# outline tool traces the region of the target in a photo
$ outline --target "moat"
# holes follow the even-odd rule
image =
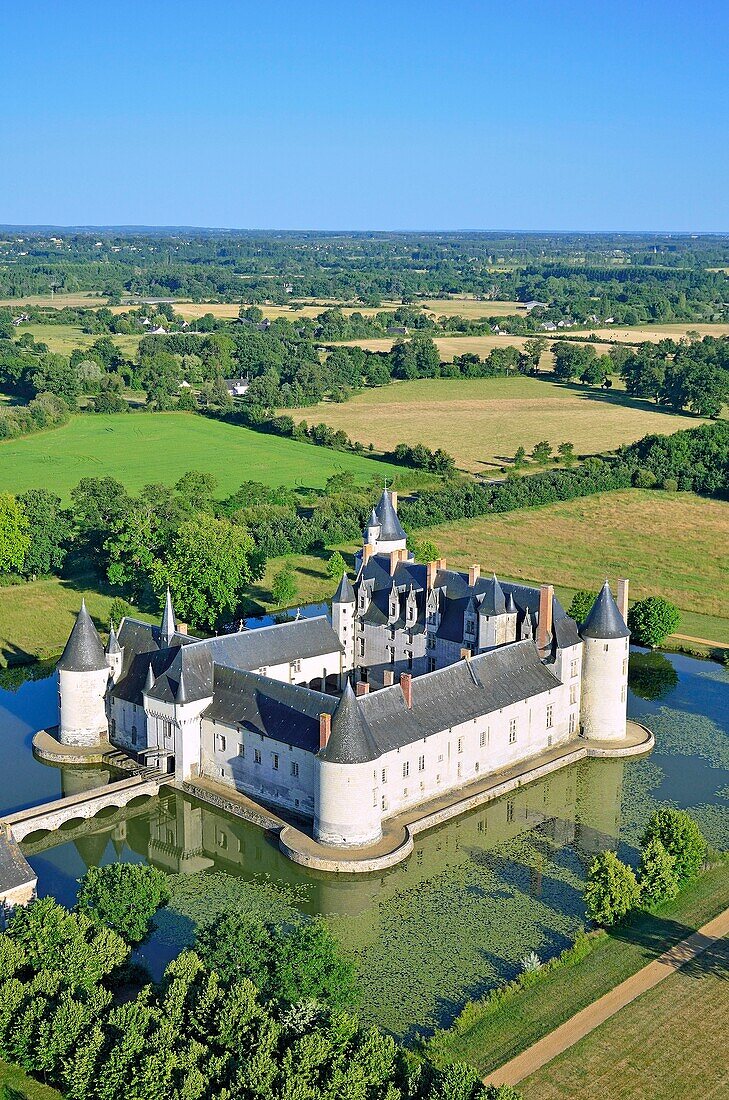
[[[630,716],[654,729],[658,746],[649,758],[635,761],[590,760],[564,770],[417,838],[414,852],[406,862],[379,875],[335,877],[308,872],[288,861],[262,830],[174,792],[85,825],[30,839],[23,849],[39,877],[39,892],[72,904],[78,878],[88,866],[117,860],[148,861],[176,876],[174,900],[142,954],[155,973],[193,935],[193,920],[206,920],[233,903],[284,915],[292,907],[330,915],[336,934],[358,957],[365,1014],[399,1034],[450,1022],[465,1000],[518,971],[520,959],[533,948],[544,958],[562,948],[583,919],[582,884],[591,855],[618,840],[626,857],[657,802],[668,802],[691,810],[714,845],[729,846],[729,672],[712,663],[636,651],[631,658]],[[101,768],[51,768],[33,759],[31,741],[34,731],[51,721],[56,707],[56,684],[52,676],[0,690],[0,813],[6,813],[116,778]]]

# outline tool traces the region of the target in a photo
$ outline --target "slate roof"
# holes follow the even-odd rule
[[[346,764],[360,763],[376,759],[380,755],[380,751],[364,719],[350,682],[347,680],[344,691],[337,707],[332,721],[331,734],[327,745],[319,754],[320,758],[328,762]]]
[[[626,638],[630,637],[630,632],[613,597],[607,580],[606,580],[591,609],[585,621],[580,628],[580,634],[584,637],[596,638],[609,640]]]
[[[165,604],[161,625],[161,637],[166,640],[172,638],[176,632],[177,626],[170,590],[168,586],[166,591]]]
[[[334,603],[354,603],[356,598],[353,587],[346,571],[342,576],[332,601]]]
[[[204,712],[203,717],[220,721],[228,725],[237,725],[247,730],[314,753],[319,749],[319,713],[333,713],[337,705],[335,698],[304,687],[273,680],[259,674],[215,665],[214,673],[214,691],[212,701]]]
[[[119,644],[113,621],[110,625],[109,639],[107,647],[107,653],[114,654],[121,652],[121,648]]]
[[[22,854],[20,847],[7,826],[0,825],[0,897],[5,892],[27,884],[36,882],[38,876]]]
[[[375,510],[377,520],[381,527],[379,539],[383,541],[390,541],[403,540],[407,537],[401,525],[392,502],[391,494],[385,488]]]
[[[57,666],[59,670],[79,672],[101,670],[107,668],[104,646],[87,610],[83,599],[81,608]]]
[[[533,642],[525,640],[484,653],[467,661],[461,661],[412,679],[412,708],[408,709],[399,683],[356,699],[360,715],[375,743],[379,754],[414,743],[425,737],[558,687],[561,682],[541,660]]]
[[[214,663],[244,670],[273,666],[304,658],[343,652],[343,648],[327,617],[323,615],[311,618],[303,618],[273,625],[216,637],[195,642],[193,648],[206,648]]]

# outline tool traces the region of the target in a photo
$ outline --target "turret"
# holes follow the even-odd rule
[[[121,673],[123,662],[123,648],[119,643],[113,622],[111,622],[108,643],[106,649],[106,662],[109,668],[112,682],[117,682]]]
[[[170,591],[169,586],[166,591],[165,605],[160,630],[160,647],[169,647],[172,643],[175,634],[177,630],[177,624]]]
[[[59,739],[62,744],[84,746],[100,745],[108,739],[108,724],[105,701],[109,678],[109,665],[101,639],[82,600],[80,611],[57,666],[59,693]]]
[[[354,618],[356,598],[353,587],[346,572],[342,576],[332,601],[332,625],[344,650],[342,658],[342,674],[346,673],[354,669]]]
[[[363,533],[364,541],[364,545],[375,547],[380,536],[381,526],[374,507],[373,507],[366,527]]]
[[[581,709],[582,729],[584,736],[592,740],[609,741],[618,740],[626,736],[627,704],[628,653],[630,632],[613,597],[607,579],[580,630],[583,646]]]
[[[347,847],[373,843],[381,838],[381,811],[377,772],[378,748],[362,714],[351,685],[348,681],[332,718],[328,713],[321,714],[321,747],[316,759],[314,836],[323,843]]]

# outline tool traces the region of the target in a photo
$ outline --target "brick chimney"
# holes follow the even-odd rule
[[[357,697],[360,697],[368,694],[370,689],[368,682],[358,681],[355,686],[355,693]]]
[[[390,669],[385,669],[383,673],[383,684],[385,687],[394,685],[394,672]]]
[[[539,612],[537,634],[537,647],[541,655],[546,651],[552,631],[552,614],[554,590],[552,585],[540,585],[540,591]]]
[[[462,647],[460,650],[460,658],[463,659],[469,658],[472,656],[472,652],[470,648],[466,647]]]
[[[408,709],[412,709],[412,674],[407,672],[402,672],[400,676],[400,684],[406,704]]]
[[[389,570],[390,576],[393,576],[396,570],[397,565],[401,559],[399,550],[392,550],[389,555],[390,561]]]
[[[445,571],[447,567],[447,563],[446,558],[439,558],[437,561],[437,565],[439,570]]]
[[[319,718],[319,746],[320,750],[326,748],[331,734],[331,715],[328,713],[320,713]]]
[[[176,628],[178,634],[187,635],[188,633],[188,624],[183,622],[178,621]]]
[[[480,577],[480,564],[475,563],[470,566],[469,571],[469,586],[472,587],[474,586]]]
[[[398,504],[398,495],[396,491],[391,490],[390,495],[393,508],[397,514]]]
[[[363,556],[362,558],[363,564],[368,562],[371,557],[373,553],[373,546],[368,543],[363,546]]]
[[[617,585],[617,604],[623,619],[627,622],[628,611],[629,581],[626,577],[618,580]]]
[[[426,568],[426,587],[428,591],[431,591],[434,587],[436,575],[438,570],[438,561],[432,561],[427,563]]]

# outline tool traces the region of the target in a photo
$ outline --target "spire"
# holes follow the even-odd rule
[[[630,637],[630,633],[611,592],[608,581],[606,580],[579,632],[584,637],[610,640]]]
[[[391,492],[385,489],[375,510],[376,521],[381,527],[379,539],[384,542],[406,540],[406,534],[401,525],[392,502]]]
[[[172,639],[177,628],[174,610],[170,590],[167,586],[166,593],[165,604],[161,626],[161,637],[169,643]]]
[[[107,654],[117,654],[121,652],[121,647],[118,640],[113,621],[111,621],[110,624],[109,638],[106,650]]]
[[[505,609],[507,614],[513,614],[517,612],[517,608],[513,597],[513,593],[509,592],[506,601]]]
[[[381,754],[361,712],[359,703],[348,679],[343,693],[332,720],[331,734],[326,748],[320,752],[320,758],[328,762],[344,764],[362,763],[376,759]]]
[[[108,668],[103,644],[82,599],[81,607],[57,667],[64,671],[82,672],[102,670]]]
[[[184,680],[184,666],[181,665],[180,670],[179,683],[175,695],[175,701],[177,705],[183,705],[188,701],[188,697]]]
[[[155,682],[155,678],[152,669],[152,665],[150,660],[147,672],[144,689],[145,692],[149,692],[154,686]]]
[[[346,571],[342,576],[338,587],[333,597],[333,603],[355,603],[355,593]]]

